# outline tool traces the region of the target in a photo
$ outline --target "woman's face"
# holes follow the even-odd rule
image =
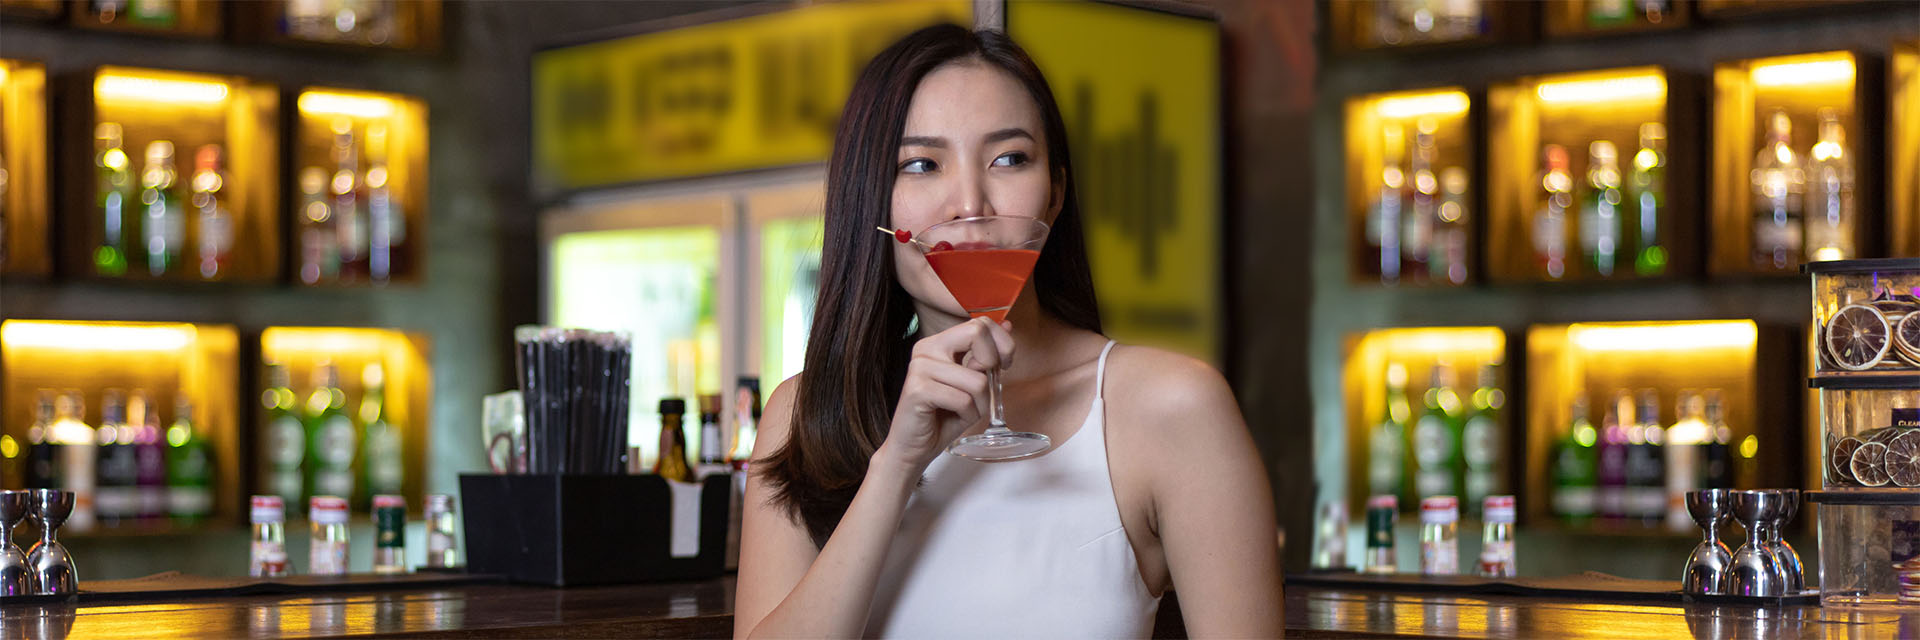
[[[1016,79],[983,63],[965,62],[941,66],[923,78],[911,100],[898,153],[890,216],[892,228],[909,230],[917,236],[936,223],[966,217],[1000,215],[1039,218],[1051,224],[1061,205],[1063,192],[1052,178],[1042,119],[1038,106]],[[905,290],[918,302],[962,319],[967,315],[938,279],[916,245],[894,243],[896,275]]]

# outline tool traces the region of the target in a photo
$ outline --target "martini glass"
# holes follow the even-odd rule
[[[931,226],[915,238],[937,276],[972,318],[986,317],[994,322],[1002,322],[1029,278],[1050,229],[1047,224],[1035,218],[996,215],[956,219]],[[1044,434],[1014,431],[1005,424],[999,367],[989,370],[989,425],[984,433],[959,438],[948,447],[950,453],[974,460],[991,461],[1019,459],[1039,454],[1050,448],[1050,439]]]

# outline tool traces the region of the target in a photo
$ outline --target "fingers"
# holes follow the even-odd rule
[[[916,408],[941,410],[956,414],[968,424],[975,421],[984,413],[988,379],[985,373],[931,357],[921,357],[910,364],[907,386],[903,391],[903,397],[920,398],[922,406]]]
[[[1007,323],[996,324],[984,318],[975,318],[922,340],[914,348],[915,355],[936,357],[981,371],[1011,365],[1014,352],[1014,343]]]

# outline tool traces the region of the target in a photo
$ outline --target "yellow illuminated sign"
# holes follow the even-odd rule
[[[1221,252],[1220,33],[1215,22],[1154,11],[1090,2],[1020,2],[1007,6],[1008,31],[1040,65],[1064,114],[1075,161],[1075,180],[1104,331],[1118,340],[1169,348],[1219,365],[1221,354]]]
[[[210,105],[223,103],[228,97],[230,91],[227,84],[209,77],[186,74],[164,74],[115,70],[104,70],[95,78],[94,91],[97,99],[105,101],[120,101]]]
[[[855,77],[872,55],[911,30],[939,22],[971,24],[970,1],[941,0],[924,2],[831,2],[777,13],[538,52],[533,59],[533,131],[537,179],[541,188],[565,190],[824,161],[829,157],[838,116]]]

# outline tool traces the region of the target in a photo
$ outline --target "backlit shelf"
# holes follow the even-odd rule
[[[427,337],[395,329],[279,326],[263,330],[260,339],[261,360],[254,378],[259,385],[249,399],[264,399],[273,388],[268,365],[278,365],[285,373],[295,409],[303,419],[310,419],[315,410],[309,406],[327,368],[333,372],[341,410],[351,419],[355,434],[352,458],[353,490],[350,496],[356,512],[364,512],[373,487],[369,482],[367,425],[376,414],[398,431],[401,453],[400,494],[406,496],[411,509],[423,507],[426,483],[425,465],[431,422],[432,374],[429,363],[430,347]],[[245,409],[258,426],[255,454],[258,493],[275,492],[273,427],[263,400],[255,400]],[[477,447],[480,435],[476,426],[471,438]]]
[[[52,271],[49,206],[48,99],[45,66],[32,62],[0,59],[0,276],[45,277]]]
[[[1920,40],[1896,46],[1888,68],[1888,128],[1886,156],[1888,164],[1886,175],[1888,179],[1888,255],[1895,257],[1920,257]]]
[[[1476,513],[1480,506],[1473,498],[1522,490],[1510,482],[1512,442],[1507,391],[1513,378],[1505,371],[1507,334],[1496,327],[1383,328],[1353,335],[1348,340],[1342,383],[1346,422],[1346,470],[1349,513],[1361,514],[1368,495],[1395,493],[1403,510],[1417,510],[1419,497],[1444,486],[1461,498],[1462,513]],[[1449,458],[1457,445],[1462,465],[1454,476],[1423,474],[1419,456],[1447,450],[1438,457]],[[1452,428],[1442,422],[1432,425],[1443,431],[1421,432],[1429,401],[1442,408],[1459,427],[1458,441],[1439,438]],[[1466,428],[1466,422],[1476,411],[1476,399],[1492,407],[1494,419],[1489,432]],[[1478,393],[1483,372],[1492,374],[1487,393]]]
[[[1469,124],[1473,102],[1466,90],[1455,86],[1431,89],[1368,95],[1349,100],[1346,106],[1346,187],[1348,243],[1353,260],[1351,271],[1356,282],[1416,285],[1466,285],[1474,276],[1479,219],[1474,168],[1475,149],[1473,131]]]
[[[295,183],[289,195],[288,224],[293,228],[294,281],[310,285],[354,284],[416,281],[425,268],[428,212],[428,139],[427,108],[423,100],[410,96],[315,87],[299,92],[293,156]]]

